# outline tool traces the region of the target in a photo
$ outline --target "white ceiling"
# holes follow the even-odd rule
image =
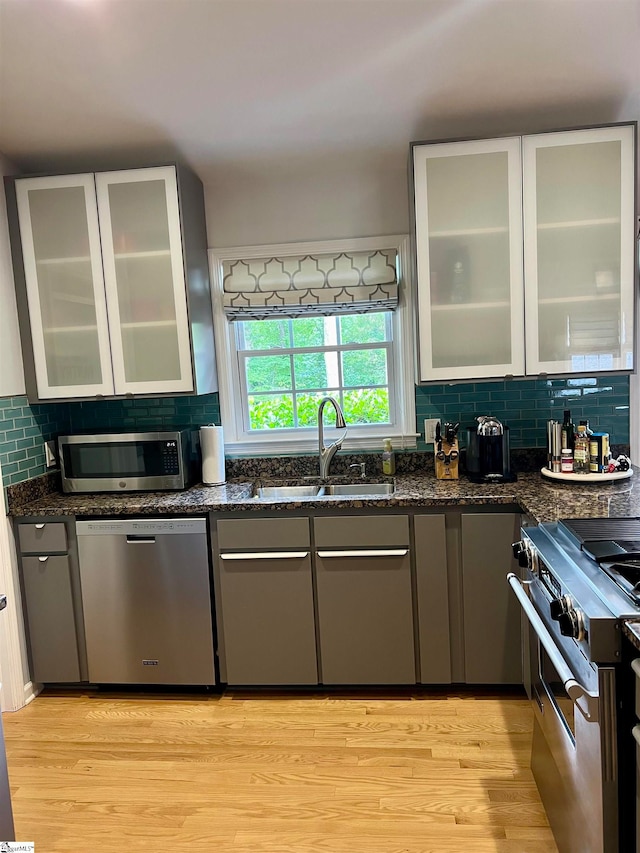
[[[0,0],[0,150],[23,169],[43,169],[105,154],[178,152],[201,172],[262,161],[281,164],[294,155],[313,157],[393,154],[406,159],[410,140],[526,131],[640,118],[640,0]]]

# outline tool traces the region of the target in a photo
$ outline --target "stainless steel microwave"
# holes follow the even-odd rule
[[[191,477],[191,430],[183,430],[59,436],[58,443],[63,492],[109,492],[179,490],[188,487]]]

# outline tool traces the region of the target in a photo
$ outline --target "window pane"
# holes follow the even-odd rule
[[[388,389],[384,388],[376,389],[363,389],[343,392],[343,409],[347,424],[384,423],[390,422]]]
[[[385,349],[371,349],[346,352],[342,353],[343,381],[345,387],[383,385],[387,383],[387,365]]]
[[[250,424],[250,429],[255,430],[282,428],[290,428],[294,426],[293,402],[293,395],[267,395],[253,396],[248,397]]]
[[[386,326],[386,313],[380,313],[376,313],[357,315],[349,315],[340,317],[341,342],[344,344],[355,343],[371,343],[387,341]]]
[[[245,364],[248,392],[288,390],[292,389],[291,365],[289,356],[259,356],[246,358]]]
[[[338,359],[336,352],[307,353],[294,356],[294,368],[296,388],[301,389],[307,388],[312,389],[327,387],[338,388],[339,384]]]
[[[304,348],[322,346],[325,344],[325,318],[321,317],[311,317],[309,318],[300,318],[292,320],[293,332],[293,347]],[[328,318],[332,322],[335,326],[335,318]]]
[[[244,348],[248,350],[259,350],[288,348],[290,344],[289,321],[284,319],[256,321],[242,321],[242,327],[245,339]]]
[[[305,393],[296,395],[296,402],[298,421],[298,426],[303,427],[311,427],[316,428],[318,421],[318,409],[321,399],[331,393],[325,390],[314,393]],[[325,416],[326,414],[329,407],[325,407]]]

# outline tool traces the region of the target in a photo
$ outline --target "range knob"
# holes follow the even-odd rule
[[[517,559],[518,563],[521,568],[531,568],[532,562],[532,557],[528,542],[523,540],[521,540],[512,544],[512,549],[514,558]]]
[[[563,614],[557,619],[560,629],[560,633],[564,636],[572,637],[576,640],[581,640],[585,638],[584,616],[581,610],[571,608]]]
[[[552,619],[558,621],[562,615],[573,609],[573,603],[571,599],[568,595],[564,595],[555,599],[550,602],[550,615]]]

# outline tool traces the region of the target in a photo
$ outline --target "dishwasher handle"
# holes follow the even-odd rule
[[[142,535],[130,534],[126,534],[126,540],[127,544],[155,544],[156,540],[155,536]]]

